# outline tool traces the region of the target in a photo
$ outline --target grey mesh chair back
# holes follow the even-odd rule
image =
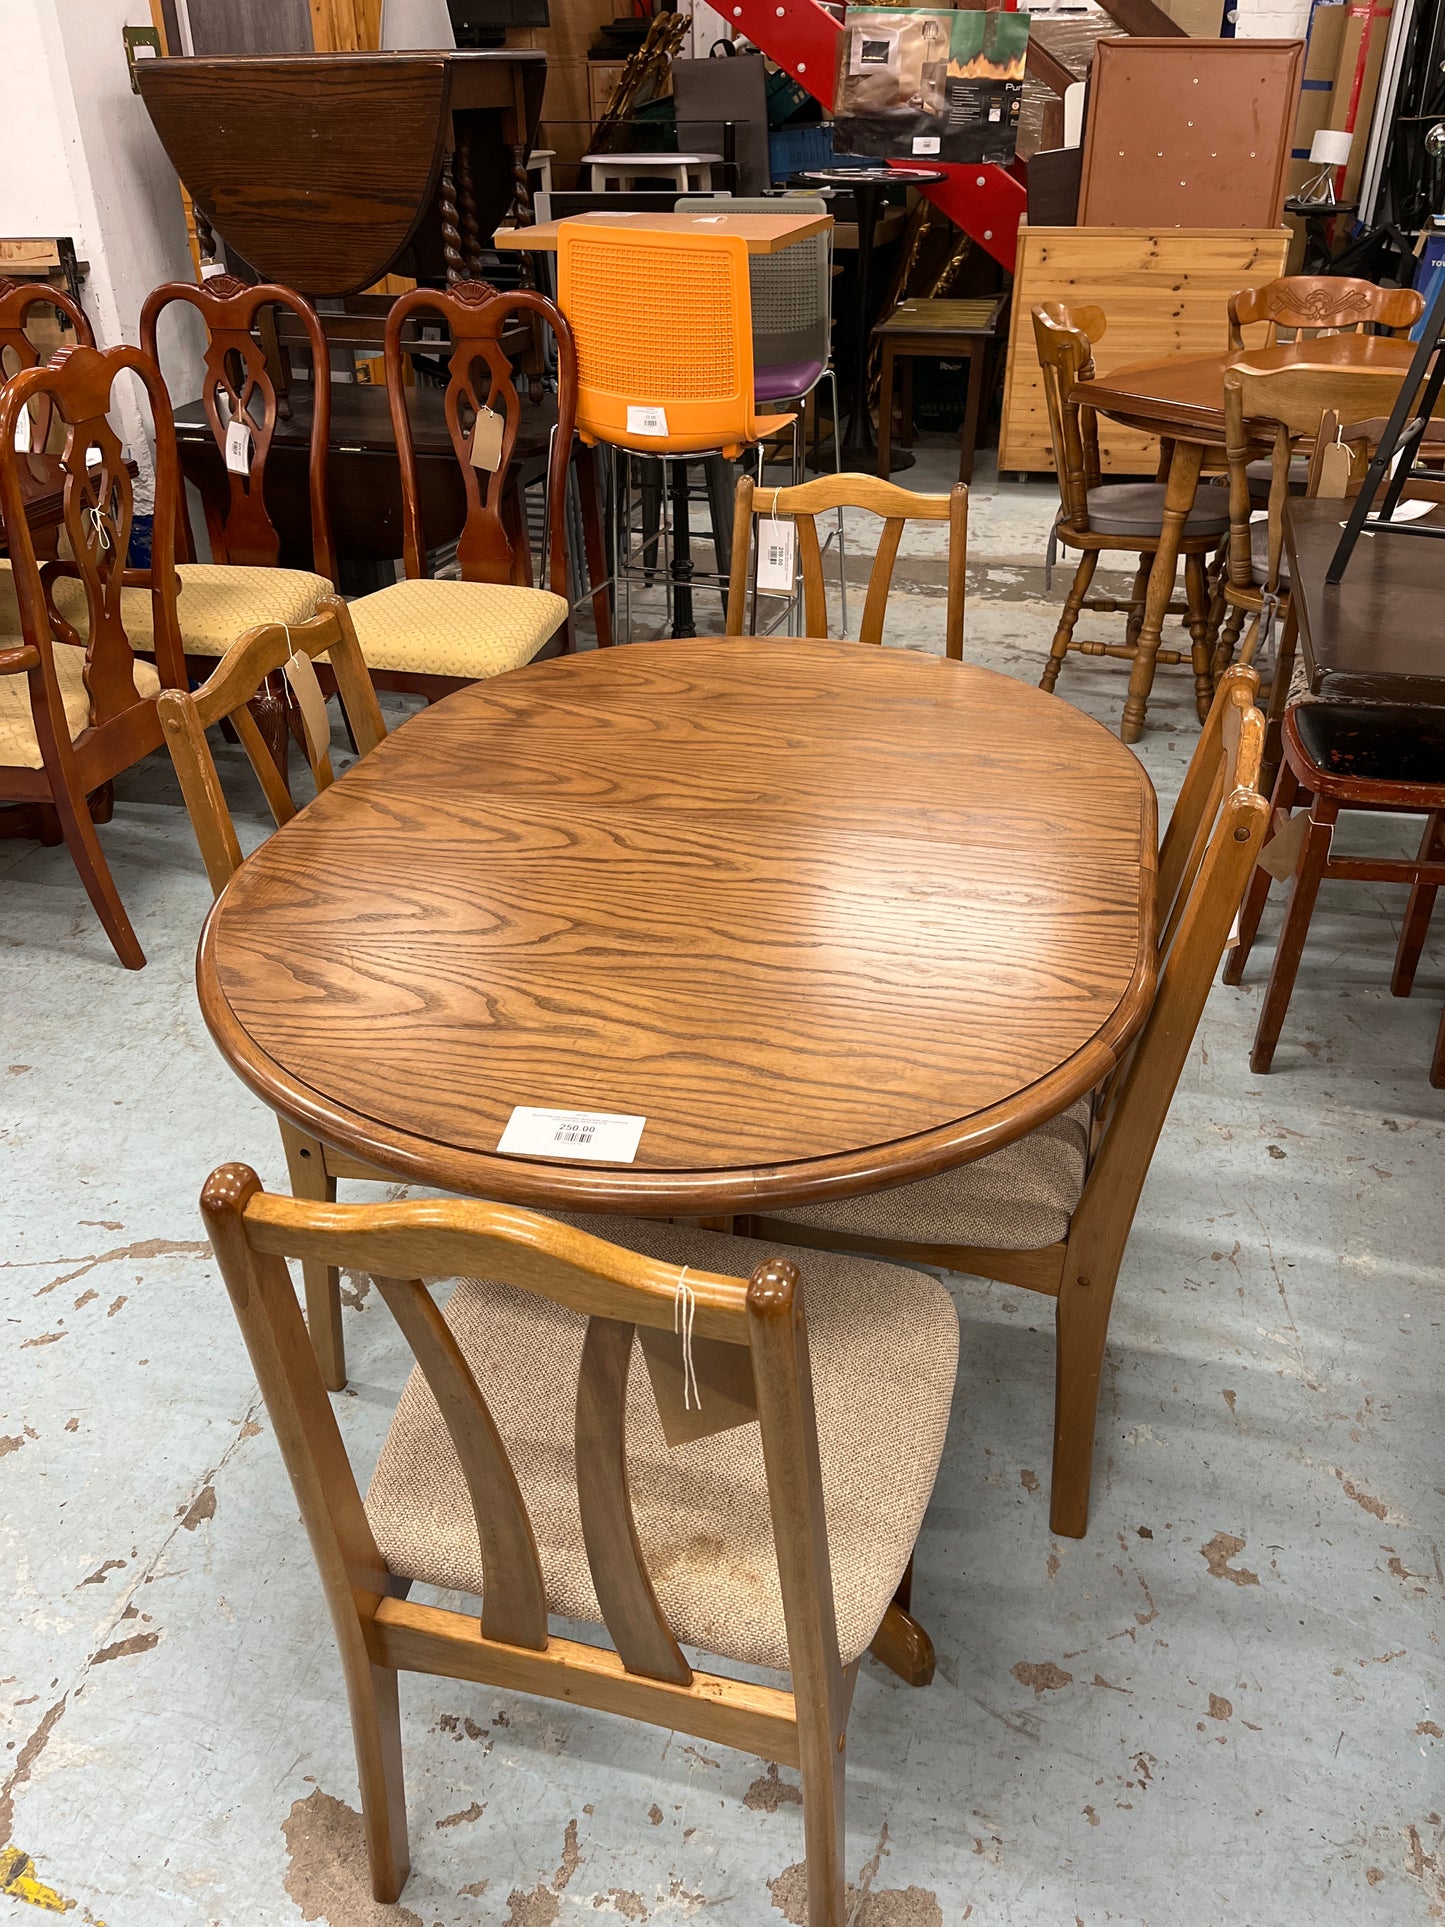
[[[770,255],[754,255],[749,260],[755,370],[808,362],[826,366],[830,357],[831,319],[831,234],[825,231]],[[827,213],[828,205],[821,196],[734,197],[721,204],[717,197],[678,199],[676,212],[718,212],[723,204],[729,212],[746,214]]]

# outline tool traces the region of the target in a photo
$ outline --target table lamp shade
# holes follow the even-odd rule
[[[453,49],[456,42],[447,0],[383,0],[380,37],[380,49],[391,51]]]
[[[1321,129],[1314,134],[1309,156],[1310,162],[1316,165],[1341,166],[1349,162],[1354,135],[1347,131],[1331,129]]]

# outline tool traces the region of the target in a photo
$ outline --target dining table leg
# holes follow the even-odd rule
[[[1138,635],[1120,732],[1125,743],[1137,742],[1142,734],[1165,618],[1173,595],[1183,529],[1196,495],[1203,459],[1203,447],[1198,444],[1176,439],[1171,453],[1159,541],[1150,571],[1143,618]]]

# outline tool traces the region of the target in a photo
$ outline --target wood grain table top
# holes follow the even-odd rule
[[[1008,1142],[1097,1084],[1139,1025],[1151,995],[1156,804],[1139,762],[1104,728],[1061,700],[995,672],[906,651],[827,641],[707,638],[643,644],[555,659],[472,686],[415,715],[251,856],[211,911],[197,959],[201,1008],[224,1057],[271,1108],[332,1145],[418,1181],[514,1203],[703,1214],[849,1195],[944,1169]],[[496,1147],[515,1105],[645,1116],[635,1162],[625,1165],[499,1155]]]
[[[791,215],[658,213],[642,212],[595,212],[567,218],[592,226],[628,226],[666,234],[739,235],[746,241],[748,254],[772,254],[833,226],[831,216],[814,214]],[[527,227],[502,227],[493,232],[493,245],[502,250],[556,252],[561,222],[546,222]]]
[[[1349,503],[1295,498],[1286,503],[1284,529],[1293,599],[1299,622],[1301,652],[1312,693],[1329,699],[1419,704],[1445,708],[1445,644],[1439,612],[1445,605],[1445,540],[1398,534],[1361,534],[1341,582],[1331,587],[1325,581]],[[1433,525],[1445,524],[1445,508],[1436,507],[1423,519]]]
[[[1375,368],[1406,373],[1415,352],[1415,343],[1390,337],[1341,334],[1205,357],[1184,357],[1118,369],[1074,385],[1072,399],[1118,421],[1148,433],[1214,445],[1223,443],[1223,372],[1227,366],[1239,365],[1267,371],[1290,366]]]

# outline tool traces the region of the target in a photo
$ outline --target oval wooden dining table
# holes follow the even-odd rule
[[[211,910],[200,944],[197,979],[204,1016],[225,1059],[274,1112],[330,1146],[413,1181],[515,1204],[690,1215],[727,1214],[862,1192],[934,1173],[992,1150],[1064,1108],[1106,1075],[1144,1016],[1153,987],[1154,793],[1138,761],[1108,731],[1062,700],[989,670],[908,651],[829,641],[708,638],[640,644],[551,660],[471,686],[412,717],[248,858]],[[631,1163],[498,1152],[515,1106],[644,1117]]]

